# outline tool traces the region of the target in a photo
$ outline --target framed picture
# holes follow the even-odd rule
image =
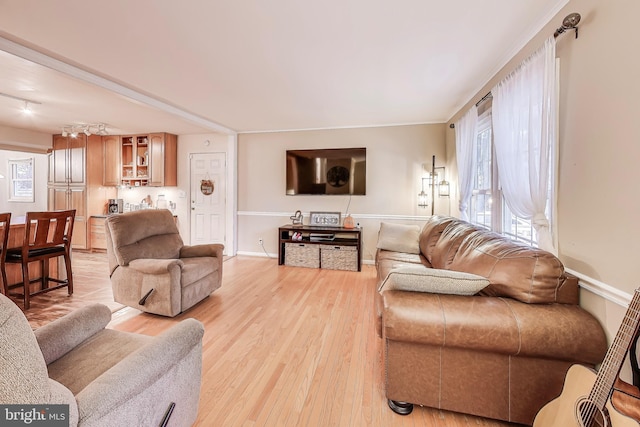
[[[339,227],[341,223],[341,212],[310,212],[310,225],[315,226],[332,226]]]

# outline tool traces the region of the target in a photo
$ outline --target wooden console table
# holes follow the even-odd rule
[[[356,271],[361,271],[362,245],[362,228],[351,228],[296,225],[286,225],[278,228],[278,265],[283,265]],[[295,233],[301,233],[302,240],[292,238]]]

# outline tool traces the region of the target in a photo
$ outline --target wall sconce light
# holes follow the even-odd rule
[[[418,206],[423,208],[428,206],[428,195],[425,191],[425,181],[427,181],[427,186],[430,185],[429,180],[430,182],[430,177],[424,177],[420,180],[422,184],[421,191],[418,195]]]
[[[449,197],[450,195],[450,186],[449,182],[443,179],[443,180],[438,183],[438,188],[439,196],[442,197]]]
[[[425,192],[425,185],[431,189],[431,198],[432,216],[435,212],[435,197],[436,185],[438,188],[438,195],[441,197],[450,197],[450,183],[445,178],[445,167],[435,167],[435,155],[432,158],[432,165],[431,170],[426,177],[421,177],[421,191],[418,195],[418,206],[423,208],[428,206],[428,202],[429,196],[427,192]],[[441,178],[437,171],[441,170]],[[426,168],[423,164],[423,169],[427,169]]]

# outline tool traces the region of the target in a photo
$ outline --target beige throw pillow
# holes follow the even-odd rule
[[[381,222],[377,245],[378,249],[415,254],[420,254],[419,242],[420,228],[418,225],[410,225],[389,223]]]
[[[422,266],[403,266],[391,270],[383,282],[379,290],[399,290],[432,293],[466,295],[474,295],[489,285],[489,281],[487,278],[474,274],[449,270],[435,269]]]

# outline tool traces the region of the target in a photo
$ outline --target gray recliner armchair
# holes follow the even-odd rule
[[[216,289],[221,286],[224,246],[220,244],[184,245],[170,210],[159,210],[143,210],[108,216],[105,225],[110,274],[115,301],[146,312],[172,317],[188,309],[208,296]]]
[[[156,337],[105,329],[112,316],[109,307],[99,304],[84,307],[33,331],[19,307],[5,296],[0,295],[0,404],[41,405],[61,404],[69,406],[69,426],[126,426],[159,425],[167,419],[167,426],[191,426],[197,418],[201,382],[203,325],[195,319],[185,319]]]

